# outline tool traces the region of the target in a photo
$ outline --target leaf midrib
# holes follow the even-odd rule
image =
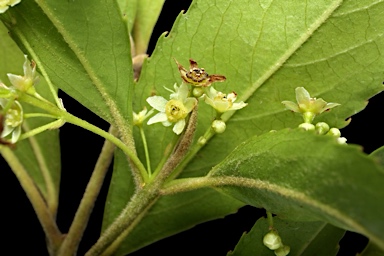
[[[77,58],[82,65],[104,100],[109,109],[111,114],[113,118],[114,124],[119,130],[123,142],[133,150],[134,150],[134,147],[132,135],[132,130],[127,124],[127,122],[124,118],[120,110],[117,106],[115,102],[108,93],[105,89],[103,84],[100,80],[95,71],[88,63],[87,58],[81,53],[84,52],[80,50],[75,42],[61,23],[55,16],[50,7],[43,1],[36,1],[37,3],[57,29],[67,43],[69,47],[74,53]]]
[[[244,187],[262,190],[266,190],[277,194],[283,197],[289,198],[302,204],[306,204],[323,212],[332,217],[340,223],[343,223],[354,230],[366,235],[382,248],[384,248],[384,241],[379,237],[368,230],[363,226],[359,223],[352,219],[347,215],[337,209],[324,204],[321,202],[298,191],[274,184],[270,183],[266,181],[240,177],[226,176],[215,177],[211,176],[206,176],[208,177],[200,178],[200,180],[206,180],[201,183],[202,186],[206,186],[208,185],[214,187],[235,186]]]

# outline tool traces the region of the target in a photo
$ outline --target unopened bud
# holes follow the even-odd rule
[[[335,128],[331,128],[327,134],[328,135],[330,135],[334,137],[339,138],[341,135],[341,133],[339,129]]]
[[[211,126],[216,133],[223,133],[225,131],[226,127],[226,125],[224,121],[220,120],[215,120],[213,121]]]
[[[204,93],[204,89],[200,87],[195,87],[192,92],[193,96],[197,98],[201,97]]]
[[[344,137],[339,137],[338,139],[337,137],[337,142],[340,144],[346,144],[347,139]]]
[[[322,135],[326,134],[329,130],[330,128],[328,124],[324,122],[318,122],[315,127],[316,129],[316,133],[320,135]]]
[[[275,255],[278,256],[284,256],[288,255],[290,251],[290,247],[285,245],[281,247],[274,251]]]
[[[281,239],[277,232],[272,230],[264,236],[263,240],[263,244],[271,250],[275,250],[283,246]]]
[[[298,126],[298,127],[306,131],[313,131],[315,130],[315,126],[313,124],[307,123],[303,123]]]
[[[201,145],[205,145],[207,141],[207,139],[205,137],[201,136],[198,140],[198,144]]]

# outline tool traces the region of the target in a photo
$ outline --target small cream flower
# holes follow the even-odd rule
[[[248,105],[242,101],[238,103],[233,103],[235,102],[237,98],[237,94],[234,92],[230,93],[227,95],[221,92],[217,91],[211,86],[208,90],[207,94],[203,96],[206,103],[212,106],[217,112],[222,113],[233,110],[238,110]]]
[[[297,103],[290,101],[282,101],[286,108],[294,112],[303,113],[304,122],[308,123],[312,123],[312,122],[316,115],[318,115],[330,109],[340,105],[341,104],[335,103],[328,103],[322,99],[311,98],[307,90],[303,87],[297,87],[295,90]]]
[[[20,3],[21,0],[0,0],[0,13],[4,13],[9,7],[12,7],[17,4]]]
[[[154,112],[154,109],[151,109],[149,112],[144,106],[144,109],[138,113],[133,112],[133,125],[137,126],[141,126],[144,121]]]
[[[173,131],[177,134],[181,134],[184,129],[186,123],[185,119],[197,104],[196,98],[188,97],[189,93],[188,85],[182,84],[179,88],[175,83],[174,87],[176,91],[171,91],[170,100],[168,101],[164,98],[160,96],[154,96],[147,98],[147,102],[155,109],[160,112],[147,121],[148,126],[154,123],[161,122],[165,126],[169,126],[174,123]]]
[[[11,107],[6,111],[5,116],[1,116],[2,122],[2,131],[0,137],[5,139],[8,135],[12,134],[11,137],[11,143],[16,143],[21,134],[21,127],[23,120],[23,110],[21,105],[18,101],[14,101]],[[1,109],[8,108],[7,104],[8,106],[9,101],[5,99],[0,99],[0,103]]]
[[[25,56],[25,61],[23,65],[24,75],[25,76],[16,75],[8,73],[7,75],[11,83],[15,89],[32,94],[36,93],[33,86],[38,83],[39,79],[37,75],[36,68],[36,63],[32,61],[30,65],[28,62],[27,55],[23,55]]]

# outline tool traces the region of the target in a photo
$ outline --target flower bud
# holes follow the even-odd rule
[[[284,256],[288,255],[290,251],[290,247],[286,245],[283,246],[274,251],[275,255],[278,256]]]
[[[198,140],[198,144],[201,145],[205,145],[207,141],[207,139],[205,137],[201,136]]]
[[[341,136],[341,133],[339,129],[335,128],[331,128],[328,132],[327,135],[328,135],[338,138]]]
[[[313,131],[315,130],[315,126],[313,124],[307,123],[303,123],[298,126],[298,127],[306,131]]]
[[[200,87],[195,87],[192,92],[193,96],[197,98],[201,97],[204,93],[204,89]]]
[[[324,122],[319,122],[315,125],[317,134],[322,135],[326,134],[329,130],[330,128],[328,124]]]
[[[211,126],[216,133],[223,133],[225,131],[226,127],[226,125],[224,121],[220,120],[215,120],[213,121]]]
[[[263,240],[263,244],[271,250],[275,250],[283,246],[281,239],[277,232],[272,230],[264,236]]]
[[[347,139],[344,137],[339,137],[338,139],[337,137],[337,142],[340,144],[346,144]]]

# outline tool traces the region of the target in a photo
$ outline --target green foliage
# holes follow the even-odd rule
[[[52,130],[38,135],[29,139],[24,140],[18,143],[14,152],[19,160],[28,171],[28,173],[34,180],[47,200],[47,182],[52,182],[53,186],[55,190],[52,196],[57,202],[59,192],[60,174],[61,166],[58,130]],[[23,74],[22,66],[25,60],[23,54],[9,36],[6,28],[0,23],[0,47],[1,51],[0,58],[1,58],[0,65],[0,80],[7,85],[10,86],[6,73],[11,73],[19,75]],[[53,121],[49,118],[35,118],[25,119],[23,127],[24,131],[33,129]],[[44,79],[40,75],[40,82],[36,89],[41,95],[53,101],[52,95],[50,93],[49,88]],[[29,112],[36,113],[41,111],[37,108],[27,104],[23,104],[24,112]],[[43,171],[47,171],[48,175],[44,178]]]
[[[338,251],[338,242],[344,236],[345,231],[323,222],[298,222],[285,220],[275,217],[273,221],[278,233],[281,238],[284,245],[288,245],[290,248],[290,255],[305,255],[309,256],[318,255],[327,255],[329,256],[336,255]],[[250,231],[242,236],[239,242],[233,252],[229,252],[226,256],[270,255],[275,255],[273,251],[269,250],[262,242],[264,235],[269,231],[268,219],[262,218],[258,220]]]
[[[129,102],[132,96],[131,92],[132,70],[129,39],[126,28],[118,11],[118,7],[114,1],[94,1],[90,4],[76,1],[63,1],[59,2],[43,1],[36,3],[32,1],[24,1],[10,11],[14,23],[5,22],[11,34],[28,53],[40,64],[40,68],[44,68],[49,78],[54,84],[88,108],[111,123],[119,123],[126,126],[132,116],[131,108]]]
[[[157,197],[153,205],[140,205],[140,199],[135,202],[143,209],[149,209],[139,223],[133,222],[130,234],[115,254],[123,255],[200,223],[232,213],[245,204],[267,209],[281,217],[274,222],[284,242],[291,247],[292,255],[301,253],[311,255],[320,251],[325,255],[335,255],[337,242],[344,232],[332,225],[364,234],[384,250],[384,208],[381,203],[384,197],[383,183],[384,179],[382,149],[367,157],[356,146],[338,145],[335,138],[284,128],[295,128],[303,121],[299,115],[286,110],[281,101],[295,101],[295,87],[305,87],[312,97],[322,97],[325,101],[341,103],[340,107],[316,117],[315,122],[324,121],[332,127],[342,128],[348,124],[348,118],[364,108],[368,99],[383,90],[384,50],[383,22],[384,2],[372,0],[326,0],[288,1],[281,0],[239,1],[219,0],[214,1],[194,0],[187,13],[179,15],[169,35],[160,37],[153,55],[145,61],[139,81],[135,83],[133,79],[129,33],[132,32],[137,53],[145,53],[151,33],[164,1],[109,0],[75,1],[40,1],[23,1],[0,16],[15,41],[37,64],[46,79],[117,128],[122,144],[144,163],[144,144],[138,131],[132,129],[132,110],[138,112],[148,105],[145,100],[152,95],[167,97],[170,93],[165,89],[182,82],[173,57],[188,69],[188,59],[192,58],[210,74],[218,74],[227,76],[226,82],[212,85],[226,94],[235,91],[238,95],[238,101],[246,101],[249,106],[238,111],[224,114],[223,119],[226,123],[226,133],[214,135],[205,147],[195,146],[184,166],[179,178],[199,177],[217,189],[205,187],[178,194],[162,195],[162,189],[171,183],[157,184],[154,176],[144,180],[149,184],[135,184],[132,173],[138,176],[134,161],[129,161],[120,149],[115,151],[114,171],[105,208],[103,230],[107,229],[135,195],[141,191],[148,193],[148,202]],[[45,180],[40,172],[42,159],[52,178],[54,186],[58,190],[60,168],[58,135],[56,131],[50,131],[20,143],[15,152],[20,161],[25,165],[45,196],[46,192]],[[145,127],[152,171],[165,161],[176,141],[173,131],[159,123]],[[5,72],[19,73],[22,62],[21,54],[7,37],[5,29],[0,27],[1,46],[0,79],[6,82]],[[231,256],[270,253],[259,241],[268,228],[265,219],[260,219],[249,234],[243,237]],[[216,113],[201,101],[194,143],[209,130]],[[46,124],[45,118],[27,120],[26,124],[31,129]],[[45,97],[49,98],[48,87],[43,82],[37,90]],[[24,106],[28,112],[39,111],[36,107]],[[151,185],[160,191],[150,191]]]
[[[129,253],[161,239],[175,234],[190,228],[198,224],[214,219],[221,218],[229,214],[234,213],[244,204],[236,200],[211,189],[205,189],[197,190],[186,193],[167,196],[163,197],[157,201],[144,218],[133,231],[131,236],[129,236],[116,253],[116,255],[125,255]],[[106,205],[103,222],[103,230],[112,223],[115,218],[119,215],[133,193],[133,180],[128,168],[128,163],[125,156],[119,151],[115,154],[114,166],[114,170]]]
[[[355,146],[339,145],[332,137],[315,135],[311,133],[297,130],[284,130],[279,132],[273,132],[252,139],[243,144],[235,150],[209,173],[209,177],[218,177],[226,185],[221,189],[247,204],[266,209],[283,218],[302,221],[319,220],[325,221],[342,228],[362,233],[384,248],[384,222],[380,221],[384,213],[384,207],[379,203],[384,197],[384,191],[382,187],[384,180],[384,170],[370,158],[365,155]]]
[[[325,121],[331,125],[340,128],[346,125],[345,119],[363,109],[366,104],[366,100],[383,89],[382,84],[384,62],[380,52],[384,44],[382,33],[384,26],[381,20],[383,7],[383,3],[371,4],[375,1],[359,1],[358,7],[355,1],[295,1],[288,4],[284,1],[233,1],[222,0],[214,2],[206,1],[194,1],[187,12],[179,15],[169,35],[160,37],[153,55],[144,64],[141,76],[135,91],[134,111],[138,111],[147,105],[145,99],[153,94],[164,95],[168,94],[164,87],[172,88],[173,84],[181,82],[173,57],[186,67],[191,57],[210,74],[224,74],[228,80],[224,83],[214,84],[215,88],[224,92],[235,91],[240,99],[248,103],[247,107],[237,112],[227,123],[227,131],[211,140],[186,169],[182,175],[184,177],[204,175],[213,166],[218,163],[240,143],[251,136],[288,127],[295,127],[302,121],[299,116],[286,110],[280,101],[295,99],[294,89],[299,86],[304,86],[313,97],[320,97],[329,102],[336,102],[343,105],[318,118],[314,121]],[[159,162],[168,143],[172,132],[160,125],[152,125],[148,140],[151,147],[151,161],[154,166]],[[215,116],[204,104],[200,104],[198,131],[195,137],[200,138]]]

